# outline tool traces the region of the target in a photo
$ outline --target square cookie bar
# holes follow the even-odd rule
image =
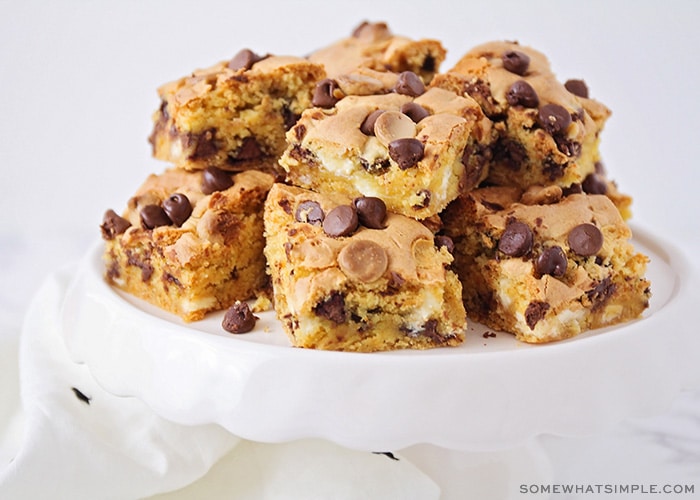
[[[288,147],[279,161],[291,184],[324,193],[339,193],[349,197],[366,196],[382,198],[389,211],[419,219],[424,219],[436,215],[462,191],[475,187],[486,175],[484,163],[476,152],[491,140],[491,125],[473,99],[438,88],[426,90],[414,74],[411,81],[417,85],[412,92],[402,87],[397,91],[380,95],[343,97],[331,108],[310,108],[287,134]]]
[[[474,48],[462,57],[450,71],[435,77],[431,85],[473,97],[481,106],[484,112],[494,123],[499,135],[492,148],[488,182],[492,184],[525,187],[532,185],[556,184],[564,187],[583,182],[586,177],[595,171],[595,164],[600,161],[599,142],[601,131],[611,112],[606,106],[588,97],[588,88],[582,80],[570,80],[562,84],[551,70],[548,59],[540,52],[514,42],[490,42]]]
[[[328,77],[333,78],[355,72],[358,68],[399,73],[409,71],[418,75],[427,84],[438,71],[446,56],[446,50],[440,41],[432,39],[414,40],[408,37],[393,34],[385,22],[374,23],[364,22],[357,26],[350,37],[344,38],[311,53],[308,57],[310,61],[321,64],[325,67]]]
[[[285,148],[285,134],[304,109],[310,107],[315,86],[325,75],[322,66],[297,57],[285,56],[259,56],[245,48],[229,61],[221,62],[209,68],[198,70],[191,75],[161,86],[158,90],[161,101],[160,109],[153,115],[154,125],[150,138],[154,156],[182,168],[197,169],[214,166],[229,170],[243,170],[250,167],[256,168],[261,158],[269,157],[274,159],[268,164],[276,166],[275,160]]]
[[[101,229],[105,243],[104,258],[106,265],[105,275],[108,282],[129,293],[177,315],[187,322],[202,319],[207,312],[227,308],[238,300],[247,300],[262,292],[267,282],[263,252],[263,211],[265,198],[274,181],[272,175],[252,170],[233,175],[214,167],[201,171],[187,171],[183,169],[170,169],[159,175],[150,175],[130,200],[125,211],[120,215],[110,209],[105,213]]]
[[[610,199],[603,195],[573,194],[562,198],[560,187],[550,186],[537,191],[508,187],[485,187],[467,193],[451,204],[443,215],[444,231],[454,242],[455,268],[462,282],[465,306],[469,317],[492,328],[512,333],[521,341],[539,343],[572,337],[586,330],[615,324],[638,318],[649,305],[650,284],[644,275],[648,258],[636,252],[630,241],[631,231]]]
[[[461,299],[461,288],[457,277],[449,268],[453,259],[446,246],[419,221],[386,211],[385,205],[378,198],[362,197],[354,199],[341,195],[327,196],[293,186],[274,184],[265,205],[266,256],[272,281],[275,310],[293,346],[316,349],[369,352],[408,348],[419,349],[459,345],[463,340],[466,327],[466,315]]]

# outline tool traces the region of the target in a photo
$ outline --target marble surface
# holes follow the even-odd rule
[[[691,55],[700,44],[700,5],[691,1],[674,2],[673,8],[657,1],[624,2],[592,1],[584,6],[551,1],[531,2],[526,10],[519,2],[505,0],[475,4],[435,0],[427,12],[424,2],[354,2],[353,14],[340,17],[332,2],[264,2],[265,29],[259,29],[260,6],[208,1],[198,2],[194,11],[189,2],[125,2],[112,5],[74,1],[50,3],[31,0],[24,2],[0,2],[0,88],[0,181],[5,189],[0,199],[0,371],[5,391],[0,402],[0,468],[15,456],[23,426],[17,382],[17,341],[29,302],[46,275],[57,268],[80,258],[97,237],[97,226],[105,208],[120,207],[145,175],[164,167],[151,159],[147,141],[151,112],[158,107],[155,87],[193,69],[225,59],[245,46],[264,52],[301,54],[349,32],[362,19],[385,20],[398,32],[418,37],[439,37],[449,49],[448,65],[470,46],[491,39],[517,39],[546,52],[560,77],[584,77],[595,96],[610,106],[614,113],[603,134],[602,150],[608,169],[624,191],[634,194],[634,221],[678,245],[690,257],[700,254],[700,197],[694,194],[700,179],[695,157],[696,129],[692,124],[700,106],[696,85],[700,72]],[[603,433],[583,438],[544,436],[538,440],[552,468],[552,484],[593,485],[695,485],[695,492],[677,498],[698,498],[700,487],[700,392],[687,392],[661,415],[626,420]],[[237,464],[235,457],[227,457],[196,485],[170,498],[194,498],[203,491],[225,491],[228,471]],[[649,497],[640,491],[629,495],[555,494],[556,499]],[[314,29],[300,29],[301,22],[313,23]],[[684,321],[694,321],[691,310]],[[526,491],[521,498],[536,497]]]

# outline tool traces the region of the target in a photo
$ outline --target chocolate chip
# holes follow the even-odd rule
[[[220,169],[220,168],[211,166],[205,169],[202,174],[202,182],[201,187],[204,194],[212,194],[213,192],[226,190],[234,184],[233,180],[230,174]]]
[[[425,91],[425,86],[422,80],[418,75],[411,71],[405,71],[400,73],[397,81],[393,89],[396,93],[414,97],[422,95]]]
[[[567,258],[561,247],[557,246],[552,246],[554,247],[547,248],[539,255],[535,261],[534,266],[536,274],[540,277],[546,275],[550,275],[556,277],[562,277],[566,272],[568,263]]]
[[[319,203],[309,200],[300,203],[295,212],[295,221],[307,223],[314,225],[321,225],[324,219],[324,213]]]
[[[540,107],[538,116],[540,125],[549,133],[552,135],[556,135],[564,133],[572,121],[570,113],[561,105],[551,103]]]
[[[258,143],[255,138],[249,136],[249,137],[244,138],[241,145],[236,152],[234,160],[248,160],[260,158],[263,154],[261,149]]]
[[[142,253],[136,253],[127,249],[126,251],[127,259],[127,264],[141,269],[141,277],[143,282],[149,281],[153,274],[154,269],[150,262],[151,256],[150,250]]]
[[[312,99],[312,104],[317,107],[326,108],[331,108],[340,100],[336,95],[336,90],[340,90],[338,84],[334,79],[327,78],[318,82],[315,87]]]
[[[430,190],[426,189],[422,189],[416,193],[416,196],[422,200],[411,207],[417,210],[427,208],[430,204],[432,198],[432,194]]]
[[[490,146],[478,145],[467,145],[462,156],[462,163],[465,167],[465,179],[464,186],[465,190],[470,190],[475,187],[481,182],[484,171],[493,157],[493,152]]]
[[[495,162],[505,164],[506,167],[514,171],[519,171],[527,158],[527,151],[524,145],[517,141],[505,138],[500,138],[492,149],[492,155]]]
[[[249,305],[245,302],[235,302],[226,312],[222,321],[222,326],[225,331],[236,334],[251,332],[255,326],[257,318],[251,311]]]
[[[318,316],[323,317],[337,324],[345,323],[346,319],[345,302],[344,297],[340,292],[334,291],[323,301],[317,304],[313,309],[314,313]]]
[[[434,56],[430,54],[427,54],[421,66],[421,71],[429,73],[434,73],[436,70],[437,62]]]
[[[530,57],[526,54],[522,52],[513,50],[507,52],[502,55],[503,67],[510,72],[522,76],[527,72],[530,62]]]
[[[583,80],[579,79],[571,79],[566,81],[564,85],[567,90],[571,93],[579,97],[585,98],[589,98],[589,92],[588,88],[586,84]]]
[[[536,108],[539,104],[539,98],[535,90],[529,83],[524,80],[518,80],[510,86],[506,93],[506,101],[512,106],[517,106],[519,105],[528,108]]]
[[[445,235],[436,235],[435,238],[435,242],[438,248],[445,247],[450,254],[453,254],[455,246],[453,240],[449,236]]]
[[[100,226],[102,235],[105,240],[112,240],[116,235],[123,234],[132,224],[126,219],[120,216],[115,211],[110,209],[105,212],[102,225]]]
[[[172,222],[164,210],[160,205],[151,204],[144,207],[140,212],[140,218],[143,225],[146,229],[152,229],[157,227],[170,225]]]
[[[373,175],[381,175],[385,173],[389,170],[391,166],[391,161],[387,158],[377,158],[371,163],[367,160],[361,157],[360,156],[359,160],[362,167],[369,173]]]
[[[402,105],[400,109],[401,112],[409,117],[413,122],[418,123],[423,119],[430,115],[430,112],[420,105],[414,102],[409,102]]]
[[[533,243],[533,233],[527,224],[518,221],[514,221],[507,225],[498,243],[498,249],[507,255],[513,257],[519,257],[525,255],[531,250]]]
[[[542,171],[552,181],[563,177],[566,168],[569,163],[559,163],[553,158],[549,157],[544,159]]]
[[[166,214],[173,224],[179,227],[189,218],[193,210],[190,202],[187,196],[181,193],[175,193],[165,200],[163,202],[163,208]]]
[[[609,275],[600,281],[591,289],[586,292],[586,295],[593,304],[593,309],[594,311],[601,307],[608,299],[614,295],[617,290],[617,285],[611,279]]]
[[[216,139],[216,129],[211,128],[199,133],[195,133],[189,132],[183,136],[183,146],[186,148],[194,148],[189,158],[195,160],[208,158],[215,155],[219,149]]]
[[[595,173],[590,173],[584,180],[582,184],[582,188],[584,192],[588,194],[592,194],[605,195],[607,192],[607,185],[604,179],[599,175]]]
[[[366,227],[372,229],[383,229],[387,211],[386,204],[380,198],[374,197],[359,197],[354,200],[353,204],[357,212],[359,222]]]
[[[266,57],[260,56],[248,49],[242,49],[230,60],[227,67],[235,71],[241,69],[248,70],[257,62],[258,62]]]
[[[577,158],[580,156],[582,148],[580,143],[578,142],[559,135],[554,135],[553,137],[556,144],[557,145],[557,149],[569,157]]]
[[[582,256],[591,256],[597,254],[602,247],[604,238],[602,233],[599,228],[592,224],[588,223],[583,223],[573,228],[569,233],[567,240],[572,251]]]
[[[397,163],[400,169],[405,170],[414,166],[424,157],[424,146],[420,140],[413,138],[401,138],[392,141],[388,144],[390,157]]]
[[[362,123],[360,127],[360,131],[366,135],[371,136],[375,136],[374,127],[378,117],[385,111],[379,109],[369,113]]]
[[[535,326],[541,319],[543,319],[550,307],[549,303],[538,301],[532,301],[527,307],[525,311],[525,316],[526,322],[528,326],[533,331]]]
[[[568,187],[562,189],[562,193],[564,197],[569,196],[575,194],[579,194],[583,193],[582,186],[578,183],[574,183]]]
[[[358,218],[356,210],[351,205],[339,205],[330,211],[326,216],[322,224],[324,232],[333,237],[346,236],[353,233],[356,229],[358,225]]]

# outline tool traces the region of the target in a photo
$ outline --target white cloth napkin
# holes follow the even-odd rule
[[[17,453],[0,452],[0,499],[139,499],[156,495],[161,499],[218,498],[272,499],[437,499],[441,490],[434,481],[403,456],[349,450],[321,440],[304,440],[292,443],[266,444],[241,440],[217,425],[189,427],[170,422],[156,415],[142,402],[134,398],[117,397],[102,390],[91,376],[86,366],[74,364],[70,359],[58,331],[63,297],[73,269],[67,268],[49,276],[33,300],[24,321],[19,350],[19,381],[22,408],[9,408],[18,397],[13,396],[12,379],[5,377],[0,386],[7,395],[0,422],[0,445]],[[13,343],[7,342],[0,345],[5,351],[0,359],[12,359]],[[129,369],[127,359],[123,369]]]

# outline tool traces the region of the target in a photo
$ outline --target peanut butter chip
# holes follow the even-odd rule
[[[375,122],[374,129],[375,135],[383,145],[388,147],[389,143],[397,139],[406,138],[414,138],[416,134],[416,126],[412,119],[406,115],[397,111],[386,111],[377,117]]]
[[[364,282],[373,282],[382,276],[388,267],[388,256],[385,250],[377,243],[367,240],[357,240],[352,242],[342,249],[338,256],[338,264],[345,275],[352,279]]]

